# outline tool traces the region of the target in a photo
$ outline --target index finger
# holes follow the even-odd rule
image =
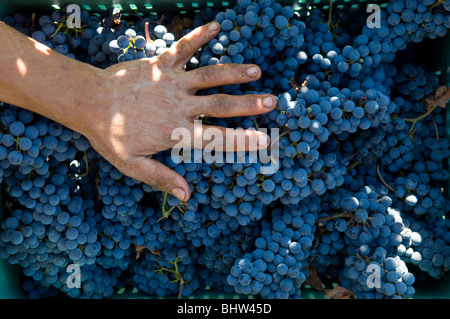
[[[172,56],[173,60],[173,66],[177,68],[183,68],[184,66],[191,58],[199,48],[206,44],[217,35],[220,29],[220,24],[217,22],[211,22],[211,23],[198,27],[183,37],[171,46],[171,47],[166,53]]]

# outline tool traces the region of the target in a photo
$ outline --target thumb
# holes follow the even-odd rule
[[[141,157],[134,167],[134,172],[137,176],[136,179],[140,180],[160,191],[169,193],[177,198],[182,202],[189,200],[191,191],[188,184],[183,177],[163,164],[149,157]]]

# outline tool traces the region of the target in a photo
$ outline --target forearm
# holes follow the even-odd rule
[[[85,102],[89,99],[95,98],[96,85],[95,80],[102,70],[81,62],[64,56],[8,26],[0,21],[0,71],[0,101],[18,106],[40,114],[80,132],[85,127],[86,121],[92,120],[94,110],[89,109],[91,104]]]

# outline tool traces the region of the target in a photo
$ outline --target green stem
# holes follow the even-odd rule
[[[290,133],[292,131],[288,129],[287,130],[277,137],[272,143],[273,144],[279,140],[283,137]],[[272,156],[272,155],[271,153],[270,158],[272,162],[273,163],[278,164],[277,160]]]
[[[256,120],[253,120],[253,122],[255,126],[257,131],[259,131],[259,126]]]
[[[177,262],[181,260],[177,257],[176,257],[175,261],[170,263],[174,265],[174,269],[170,269],[165,267],[161,267],[161,268],[157,270],[157,272],[162,273],[164,272],[172,274],[175,278],[175,281],[173,282],[178,282],[180,283],[180,287],[178,297],[179,300],[180,298],[181,300],[184,287],[185,281],[182,275],[179,271],[177,263]]]
[[[352,165],[348,166],[347,170],[350,170],[363,163],[364,162],[354,162]]]
[[[438,1],[432,5],[429,9],[429,12],[431,12],[434,8],[435,7],[439,5],[440,4],[442,4],[446,1],[444,0],[440,0]]]
[[[340,218],[351,217],[352,215],[352,213],[348,213],[342,212],[344,213],[340,213],[324,217],[318,219],[317,222],[318,223],[320,224],[322,221],[335,219]]]
[[[33,12],[31,17],[32,21],[32,33],[36,32],[35,31],[35,22],[36,14],[34,13]]]
[[[292,131],[288,129],[289,130],[287,130],[277,137],[279,138],[275,139],[278,140],[287,135]]]
[[[416,118],[412,119],[403,118],[403,120],[407,121],[408,122],[412,122],[411,128],[410,129],[408,133],[409,135],[412,132],[416,123],[429,115],[437,108],[437,105],[433,105],[427,112]]]
[[[186,206],[188,204],[186,203],[180,203],[180,204],[175,206],[183,213],[185,213],[184,208],[183,209],[180,205]]]
[[[64,21],[63,21],[60,23],[59,24],[55,31],[50,37],[51,38],[52,38],[60,31],[64,24]]]
[[[156,221],[158,222],[163,219],[168,217],[169,216],[171,211],[172,211],[174,207],[173,206],[170,210],[166,210],[166,206],[168,194],[166,191],[164,194],[162,206],[162,214],[163,216]]]

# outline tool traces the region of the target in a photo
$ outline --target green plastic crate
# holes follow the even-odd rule
[[[32,12],[41,13],[59,9],[69,4],[79,4],[82,9],[95,13],[101,14],[112,8],[118,8],[124,13],[128,12],[143,15],[156,14],[162,12],[174,12],[182,15],[195,13],[206,7],[224,10],[228,8],[232,8],[236,0],[223,1],[219,0],[199,0],[195,1],[179,0],[108,0],[86,0],[82,1],[76,0],[0,0],[0,18],[16,12]],[[0,299],[24,299],[28,297],[22,289],[20,283],[23,275],[19,266],[9,264],[7,261],[0,259]],[[444,54],[438,54],[438,59],[431,59],[436,64],[431,66],[438,76],[442,85],[450,86],[450,32],[445,38],[434,40],[433,45],[434,50],[427,50],[427,52],[444,52]],[[416,290],[415,299],[450,299],[450,277],[448,276],[441,280],[431,280],[419,286],[415,286]],[[277,0],[284,5],[292,5],[296,11],[306,7],[317,7],[327,10],[330,4],[330,0]],[[249,297],[207,290],[198,292],[187,299],[248,299]],[[390,1],[383,0],[333,0],[333,6],[355,6],[376,3],[383,7]],[[144,299],[152,299],[156,297],[141,293],[136,288],[130,291],[121,289],[111,298]],[[322,299],[327,298],[323,293],[310,288],[306,285],[302,290],[302,299]],[[450,112],[447,111],[446,118],[447,134],[450,134]],[[4,220],[6,214],[2,205],[0,205],[0,222]],[[450,198],[450,179],[446,191],[447,197]],[[164,299],[176,298],[176,296],[164,297]],[[450,157],[447,162],[450,168]],[[2,202],[0,191],[0,203]]]

